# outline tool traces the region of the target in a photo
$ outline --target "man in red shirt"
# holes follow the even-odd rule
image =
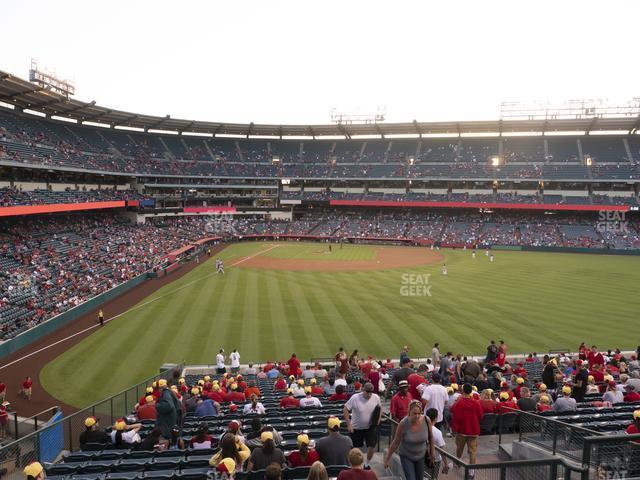
[[[295,375],[296,377],[300,375],[300,365],[301,365],[295,353],[293,353],[290,358],[287,362],[289,369],[291,375]]]
[[[0,403],[4,402],[5,401],[6,393],[6,384],[5,384],[2,382],[0,382]]]
[[[604,358],[602,354],[598,352],[597,345],[592,345],[591,350],[588,355],[588,361],[590,366],[599,365],[604,366]]]
[[[598,384],[602,383],[604,380],[604,374],[601,369],[599,364],[594,364],[596,365],[589,365],[591,366],[591,370],[589,371],[589,375],[593,376],[595,382]]]
[[[22,384],[22,388],[21,392],[27,400],[30,400],[32,395],[32,381],[31,379],[28,375],[25,380]]]
[[[409,384],[407,380],[401,380],[399,383],[399,391],[391,398],[390,412],[393,420],[398,422],[406,417],[408,413],[409,404],[414,398],[409,391]]]
[[[145,404],[137,409],[137,417],[139,421],[146,420],[157,420],[157,413],[155,405],[154,397],[152,395],[148,395],[145,399]]]
[[[634,385],[630,384],[626,384],[626,392],[624,396],[624,402],[640,402],[640,393],[638,393],[635,389]]]
[[[470,464],[476,464],[477,442],[478,437],[480,434],[480,422],[484,415],[482,407],[479,402],[472,398],[472,386],[466,382],[463,387],[463,396],[459,399],[449,408],[452,416],[452,429],[456,435],[456,454],[458,458],[462,457],[466,444],[470,461]]]
[[[244,403],[246,400],[244,393],[238,390],[238,387],[236,383],[232,383],[229,390],[225,396],[225,401],[231,403]]]
[[[292,388],[287,390],[288,395],[282,398],[279,403],[279,407],[283,409],[292,408],[299,408],[299,400],[293,396],[293,392]]]
[[[426,376],[428,373],[427,366],[421,363],[418,368],[417,373],[411,373],[407,378],[409,388],[409,392],[412,398],[417,399],[421,399],[421,394],[417,388],[419,385],[427,383]]]
[[[633,413],[633,423],[632,423],[627,427],[626,432],[627,434],[632,435],[639,434],[640,432],[640,408],[639,410],[635,410]],[[640,440],[636,440],[635,443],[640,443]]]

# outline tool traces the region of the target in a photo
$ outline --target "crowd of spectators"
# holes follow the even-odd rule
[[[357,149],[343,148],[339,142],[322,154],[313,153],[307,158],[300,146],[275,146],[275,153],[281,157],[277,164],[271,160],[274,153],[271,143],[252,140],[240,140],[236,142],[218,142],[214,140],[203,140],[201,145],[194,144],[187,146],[173,143],[175,139],[160,142],[159,137],[119,132],[100,132],[85,128],[75,130],[73,126],[62,130],[58,125],[37,119],[31,120],[7,114],[0,114],[0,158],[27,164],[74,167],[92,170],[150,174],[270,178],[423,178],[506,179],[510,178],[540,180],[549,178],[574,180],[607,179],[627,180],[640,178],[640,165],[627,161],[585,166],[573,158],[540,157],[523,150],[522,156],[511,150],[504,157],[517,163],[493,166],[487,161],[495,153],[494,148],[480,141],[475,141],[428,146],[409,164],[408,159],[418,146],[403,148],[408,152],[398,152],[388,149],[389,142],[362,142]],[[171,142],[174,146],[172,151],[168,146]]]
[[[10,187],[4,187],[0,189],[0,207],[39,205],[65,203],[99,202],[123,200],[139,200],[146,197],[134,190],[100,189],[74,189],[68,188],[63,191],[55,191],[43,189],[39,189],[27,191],[20,188]]]

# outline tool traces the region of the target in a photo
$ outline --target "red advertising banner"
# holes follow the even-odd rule
[[[3,207],[0,208],[0,217],[7,216],[29,215],[45,213],[55,213],[73,211],[86,210],[103,209],[120,208],[125,207],[125,201],[109,201],[107,202],[93,202],[66,204],[55,204],[37,205],[25,206]]]

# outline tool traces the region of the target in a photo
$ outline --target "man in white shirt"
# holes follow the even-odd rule
[[[240,355],[237,351],[237,349],[234,349],[230,356],[229,356],[231,364],[231,373],[235,375],[239,372],[240,362]]]
[[[339,385],[343,385],[346,389],[347,385],[347,382],[343,374],[338,374],[335,379],[334,383],[334,387],[336,387]]]
[[[311,387],[305,387],[306,396],[300,400],[300,408],[321,408],[322,404],[318,398],[312,396]]]
[[[380,397],[373,392],[373,385],[370,383],[365,383],[362,392],[351,396],[349,400],[345,403],[343,410],[343,415],[352,439],[354,447],[358,448],[363,447],[366,443],[367,449],[367,456],[365,462],[365,467],[367,467],[373,456],[375,447],[377,443],[377,431],[381,417],[380,413],[381,407]]]
[[[216,356],[216,364],[217,374],[222,374],[226,373],[225,363],[224,350],[225,349],[220,349],[219,353]]]
[[[432,376],[433,383],[425,387],[422,392],[422,398],[425,402],[425,413],[429,408],[433,408],[437,410],[436,427],[438,428],[442,428],[444,416],[443,415],[444,409],[449,399],[448,393],[446,388],[440,384],[441,378],[438,373],[434,373]]]

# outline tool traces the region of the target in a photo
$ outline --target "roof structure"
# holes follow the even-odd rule
[[[194,133],[212,135],[265,136],[285,139],[290,136],[303,137],[343,136],[349,138],[368,135],[380,137],[397,136],[461,135],[500,134],[518,132],[525,134],[529,132],[541,133],[570,131],[575,132],[617,131],[630,134],[637,133],[640,128],[640,115],[611,118],[598,117],[588,118],[557,118],[534,120],[507,120],[448,122],[423,122],[413,121],[405,123],[338,124],[306,125],[244,124],[176,119],[168,115],[161,117],[129,112],[100,106],[94,101],[86,102],[60,95],[40,86],[6,72],[0,71],[0,101],[19,108],[40,112],[49,117],[56,116],[72,119],[81,124],[87,122],[98,123],[113,128],[120,127],[141,129],[145,131],[162,131],[184,134]]]

